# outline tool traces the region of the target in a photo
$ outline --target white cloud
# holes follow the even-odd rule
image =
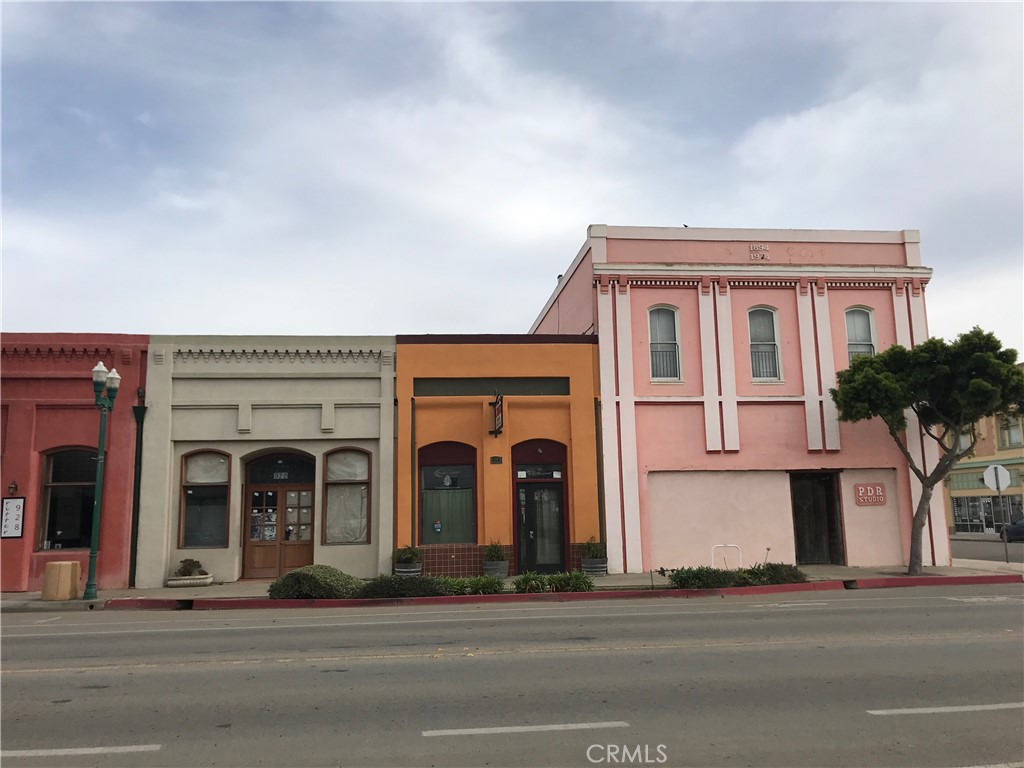
[[[933,331],[950,336],[975,324],[1012,326],[1015,317],[962,292],[991,293],[1011,307],[1021,261],[1021,32],[999,12],[990,17],[961,6],[818,5],[805,23],[795,5],[544,6],[589,56],[564,69],[523,53],[539,5],[222,4],[55,5],[4,7],[5,104],[24,106],[5,127],[4,327],[13,330],[80,330],[87,294],[115,299],[121,312],[102,329],[141,332],[344,333],[525,331],[583,240],[588,223],[890,229],[921,228],[923,260],[937,272],[928,294]],[[720,137],[701,123],[711,101],[680,99],[671,78],[640,66],[655,50],[728,81],[729,67],[760,67],[799,96],[787,110],[772,94],[713,93],[744,119]],[[666,111],[636,110],[627,93],[611,92],[601,78],[627,50],[639,79],[629,85]],[[10,140],[49,126],[51,101],[73,118],[75,147]],[[770,54],[800,47],[829,53],[814,87],[801,92],[799,64]],[[620,47],[596,37],[576,41],[572,14],[597,14],[586,34],[606,29]],[[959,278],[981,265],[1001,276],[975,284]],[[744,51],[756,41],[761,54],[755,66]],[[50,150],[65,150],[67,161],[54,162]]]

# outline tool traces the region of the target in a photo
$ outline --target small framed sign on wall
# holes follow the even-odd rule
[[[24,517],[25,497],[11,497],[3,499],[2,522],[2,531],[0,531],[0,538],[22,538],[24,526]]]

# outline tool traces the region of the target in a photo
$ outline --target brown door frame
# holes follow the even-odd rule
[[[288,483],[274,484],[247,484],[244,488],[244,498],[247,504],[243,510],[243,579],[256,578],[274,578],[295,567],[285,569],[283,564],[285,560],[285,549],[300,546],[309,546],[310,552],[309,565],[313,562],[313,549],[317,526],[315,522],[315,483],[307,484]],[[269,568],[260,569],[260,573],[253,573],[249,561],[249,552],[254,547],[269,548],[271,543],[261,539],[259,544],[251,540],[251,493],[271,491],[277,494],[276,538],[273,542],[276,552],[274,573],[269,573]],[[286,525],[286,498],[289,491],[309,491],[313,499],[311,519],[311,537],[308,542],[290,541],[285,539],[284,532]]]

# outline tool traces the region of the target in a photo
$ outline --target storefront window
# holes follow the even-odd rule
[[[41,549],[90,548],[96,469],[96,452],[92,450],[66,450],[48,455],[47,460],[45,495],[45,505],[41,528]]]
[[[369,539],[368,503],[369,495],[369,455],[361,451],[343,450],[328,454],[326,462],[326,505],[324,527],[324,542],[328,544],[367,543]]]
[[[222,548],[228,546],[229,455],[214,452],[204,452],[185,456],[182,489],[181,548]]]

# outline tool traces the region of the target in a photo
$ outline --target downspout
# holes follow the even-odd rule
[[[131,530],[129,571],[129,588],[134,588],[136,579],[137,557],[140,510],[140,500],[144,420],[148,407],[144,405],[137,405],[131,407],[137,424],[134,467]],[[144,399],[146,390],[139,388],[137,393],[139,398]]]
[[[411,521],[410,534],[410,546],[417,546],[417,532],[416,528],[417,510],[417,478],[418,470],[417,466],[416,435],[416,405],[415,396],[411,400],[410,456],[410,469],[411,485],[410,508]]]

